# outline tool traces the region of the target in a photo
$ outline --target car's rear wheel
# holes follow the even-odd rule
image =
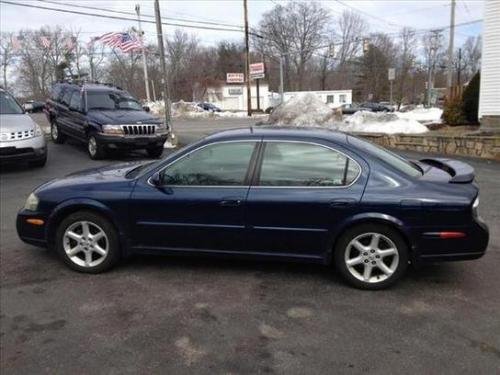
[[[118,237],[117,233],[114,227],[108,220],[97,214],[89,211],[80,211],[70,215],[61,222],[56,233],[56,250],[66,265],[77,271],[87,273],[100,273],[110,268],[117,263],[120,257],[120,253]]]
[[[344,233],[336,244],[334,256],[337,269],[350,284],[361,289],[382,289],[391,286],[404,275],[408,265],[408,248],[402,236],[395,230],[387,226],[376,224],[363,224],[350,229]]]
[[[58,125],[56,121],[54,119],[51,123],[51,137],[54,143],[59,144],[65,143],[64,142],[66,138],[65,134],[61,133]]]
[[[101,159],[105,157],[105,151],[104,146],[100,144],[94,135],[90,135],[88,138],[87,146],[87,150],[89,155],[91,159],[96,160],[97,160]]]
[[[163,146],[155,146],[157,147],[153,147],[147,148],[147,152],[150,157],[153,158],[158,158],[162,155],[163,151]]]

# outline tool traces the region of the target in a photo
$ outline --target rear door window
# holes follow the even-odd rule
[[[267,142],[265,147],[258,185],[263,186],[288,187],[339,187],[349,185],[360,175],[360,168],[357,163],[345,155],[335,150],[316,144],[297,142]]]

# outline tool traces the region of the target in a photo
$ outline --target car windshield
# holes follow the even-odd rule
[[[2,91],[0,91],[0,114],[23,114],[24,112],[22,108],[11,95],[6,92]]]
[[[141,104],[137,100],[130,96],[124,93],[117,91],[87,91],[87,110],[130,110],[141,111],[143,110]]]
[[[403,173],[409,176],[415,177],[419,177],[423,174],[421,169],[416,165],[394,153],[391,152],[383,148],[365,140],[353,136],[349,136],[348,139],[350,144],[355,146],[366,151],[375,157],[390,165],[394,168]]]

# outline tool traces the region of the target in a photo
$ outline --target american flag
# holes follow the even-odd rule
[[[43,36],[41,36],[40,39],[40,43],[41,43],[43,47],[48,48],[50,48],[51,43],[49,37]]]
[[[128,33],[122,32],[110,32],[94,38],[91,41],[91,43],[98,41],[112,48],[118,48],[125,52],[130,52],[134,50],[141,49],[142,47],[141,41],[137,38],[133,36]]]

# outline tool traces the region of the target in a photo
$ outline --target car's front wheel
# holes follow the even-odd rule
[[[56,249],[59,255],[65,263],[71,268],[77,271],[87,273],[100,273],[112,267],[120,259],[120,253],[118,237],[117,233],[113,225],[105,218],[93,212],[87,211],[80,211],[70,215],[63,220],[58,227],[56,234]]]
[[[56,121],[54,119],[51,123],[51,137],[54,143],[59,144],[65,143],[64,142],[67,137],[62,133],[61,133],[58,125]]]
[[[105,157],[105,151],[104,146],[100,144],[94,135],[90,135],[88,138],[87,146],[87,150],[89,155],[91,159],[96,160],[97,160],[101,159]]]
[[[336,245],[334,256],[337,269],[350,284],[361,289],[382,289],[390,286],[402,277],[408,267],[408,247],[400,234],[395,230],[387,226],[375,224],[363,224],[350,229],[343,234]]]

